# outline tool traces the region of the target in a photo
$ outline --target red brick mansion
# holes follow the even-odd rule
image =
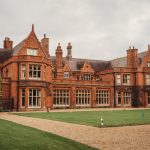
[[[68,44],[67,49],[67,56],[63,56],[63,51],[59,43],[55,52],[55,56],[51,56],[49,53],[49,40],[45,34],[43,39],[39,41],[34,31],[34,26],[32,26],[32,30],[28,36],[24,40],[14,47],[13,46],[13,42],[9,38],[5,38],[3,48],[0,48],[0,109],[5,109],[22,111],[37,110],[45,110],[48,108],[70,108],[93,107],[135,107],[139,106],[146,107],[150,106],[150,46],[148,46],[148,50],[138,54],[138,49],[130,47],[127,51],[127,56],[108,61],[72,58],[72,48],[71,43]]]

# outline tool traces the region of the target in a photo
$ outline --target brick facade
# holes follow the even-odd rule
[[[34,30],[34,25],[32,29],[29,35],[24,40],[14,47],[13,46],[13,42],[9,38],[5,38],[4,43],[4,47],[0,49],[0,74],[1,78],[0,83],[0,108],[20,111],[39,110],[43,110],[57,108],[71,108],[94,107],[126,107],[139,106],[146,107],[150,106],[150,46],[148,46],[148,50],[138,54],[138,49],[130,47],[127,51],[127,55],[124,57],[108,61],[95,60],[72,58],[72,47],[71,43],[68,43],[67,50],[67,56],[63,57],[63,51],[59,43],[56,49],[56,56],[50,56],[49,49],[49,39],[45,34],[43,39],[39,42]]]

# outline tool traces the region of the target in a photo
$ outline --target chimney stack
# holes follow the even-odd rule
[[[72,58],[72,48],[71,43],[68,43],[67,50],[67,59],[69,62]]]
[[[7,37],[5,37],[4,44],[4,49],[12,50],[13,48],[13,41],[9,40],[11,39]]]
[[[134,47],[133,45],[133,50],[130,46],[129,49],[127,51],[127,67],[130,68],[137,68],[138,66],[138,49],[134,48]]]
[[[49,50],[49,38],[46,37],[46,34],[44,34],[44,37],[41,41],[42,48],[43,48],[48,57],[50,57]]]

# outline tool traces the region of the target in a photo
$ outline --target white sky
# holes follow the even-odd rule
[[[0,0],[0,47],[4,46],[3,45],[3,41],[5,37],[9,37],[13,40],[15,45],[22,41],[28,35],[31,30],[31,25],[35,23],[35,31],[39,39],[42,39],[44,32],[50,39],[50,54],[53,55],[55,54],[55,50],[59,41],[66,56],[66,51],[67,43],[71,42],[73,47],[72,51],[74,57],[85,58],[89,58],[103,60],[107,60],[112,59],[126,55],[126,51],[129,46],[134,46],[139,49],[140,52],[147,50],[147,46],[150,41],[150,0]]]

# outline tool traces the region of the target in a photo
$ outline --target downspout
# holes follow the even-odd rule
[[[114,88],[114,107],[116,107],[116,81],[115,72],[113,73],[114,79],[114,84],[113,82],[114,86],[113,85]]]
[[[19,77],[20,71],[19,62],[17,63],[18,65],[18,75],[17,88],[17,112],[19,108],[19,100],[20,102],[19,97]]]

